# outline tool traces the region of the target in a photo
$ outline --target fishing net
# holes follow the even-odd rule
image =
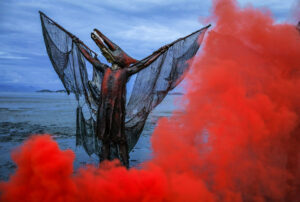
[[[83,44],[76,44],[72,41],[73,35],[67,31],[44,14],[40,12],[43,34],[48,54],[54,68],[68,93],[74,93],[78,101],[82,95],[84,102],[88,107],[89,115],[85,116],[82,109],[83,104],[78,104],[77,111],[76,134],[76,145],[81,145],[89,155],[94,153],[100,156],[101,148],[101,141],[97,138],[95,133],[96,123],[96,115],[98,106],[98,102],[101,92],[100,92],[103,73],[93,68],[93,77],[91,81],[88,80],[85,58],[81,53],[78,46],[80,45],[87,50],[90,55],[94,57],[96,54]],[[145,124],[147,118],[151,111],[163,100],[170,90],[174,89],[182,79],[189,66],[187,62],[190,59],[197,53],[203,38],[204,34],[208,27],[205,27],[193,33],[170,44],[169,49],[158,57],[153,63],[138,73],[137,74],[131,95],[126,106],[126,112],[125,133],[130,152],[136,144]],[[118,147],[112,144],[112,158],[118,157]],[[128,68],[131,68],[150,59],[154,55],[151,55]]]

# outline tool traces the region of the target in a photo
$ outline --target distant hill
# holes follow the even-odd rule
[[[180,92],[171,92],[167,94],[171,95],[184,95],[184,93]]]
[[[65,90],[57,90],[54,92],[59,93],[67,93],[67,91]]]
[[[36,92],[48,93],[52,93],[53,91],[46,89],[42,89],[44,90],[37,90]]]
[[[66,93],[66,90],[58,90],[54,91],[47,89],[41,89],[43,90],[38,90],[35,92],[44,93]]]

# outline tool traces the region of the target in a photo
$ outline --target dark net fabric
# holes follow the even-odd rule
[[[103,74],[94,68],[92,81],[89,81],[87,72],[85,59],[79,49],[77,44],[72,41],[72,34],[68,32],[44,14],[40,13],[41,22],[44,39],[48,55],[53,66],[64,86],[68,94],[73,93],[78,101],[76,131],[76,145],[81,145],[89,155],[99,150],[98,148],[101,144],[95,136],[95,116],[98,104],[95,98],[99,96]],[[95,56],[92,52],[83,45],[81,45],[91,56]],[[83,105],[85,107],[87,116],[83,116]],[[80,103],[80,97],[84,97],[83,98]]]
[[[71,34],[41,12],[41,21],[44,39],[48,54],[54,68],[68,93],[74,93],[78,101],[76,129],[76,145],[82,146],[89,155],[94,153],[100,155],[102,142],[97,138],[95,133],[96,123],[96,117],[98,106],[98,102],[102,92],[100,92],[103,73],[93,68],[93,79],[89,81],[84,57],[76,44],[72,42],[72,34]],[[161,55],[150,65],[138,73],[135,82],[133,89],[126,108],[126,116],[125,131],[129,147],[129,151],[133,149],[139,138],[149,114],[165,97],[169,91],[175,88],[182,79],[188,68],[187,61],[193,57],[198,51],[207,27],[195,32],[188,36],[173,42],[167,51]],[[119,158],[118,145],[111,145],[111,158]],[[83,44],[80,45],[88,51],[92,57],[96,56]],[[152,56],[149,56],[138,63],[145,62]],[[83,98],[83,102],[79,102],[81,95]]]
[[[138,140],[143,129],[146,120],[149,114],[165,97],[169,91],[175,88],[182,79],[189,66],[187,62],[190,59],[197,53],[203,38],[205,32],[207,28],[204,28],[184,38],[178,40],[164,53],[159,57],[149,66],[138,73],[136,79],[131,96],[126,109],[126,128],[128,143],[130,150],[134,147]]]
[[[55,70],[65,87],[68,93],[73,92],[77,97],[82,94],[85,87],[87,83],[87,74],[84,61],[79,51],[77,46],[72,42],[72,38],[53,23],[50,19],[45,16],[41,14],[41,20],[44,39],[49,57]]]

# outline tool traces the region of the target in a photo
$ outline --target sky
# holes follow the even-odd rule
[[[212,4],[210,0],[111,0],[104,1],[88,0],[8,0],[10,1],[0,0],[0,91],[21,90],[32,90],[49,89],[54,90],[63,89],[61,82],[53,69],[47,54],[43,39],[38,10],[40,10],[82,40],[93,50],[100,53],[99,49],[93,42],[90,37],[91,31],[95,28],[100,30],[113,41],[117,44],[131,56],[137,59],[142,59],[160,47],[192,32],[204,26],[200,21],[210,14]],[[263,10],[269,9],[278,22],[284,22],[291,18],[292,9],[297,3],[293,0],[270,0],[266,1],[256,0],[249,1],[245,0],[238,0],[242,6],[249,6],[250,4]],[[104,58],[100,57],[101,62],[105,62]]]

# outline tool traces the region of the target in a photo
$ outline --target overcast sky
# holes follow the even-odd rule
[[[9,86],[20,87],[26,87],[31,86],[37,89],[64,89],[51,65],[45,47],[42,36],[38,11],[40,10],[77,36],[95,51],[100,52],[90,38],[90,32],[95,28],[99,29],[130,55],[138,59],[141,59],[150,54],[159,47],[196,30],[204,26],[199,21],[199,19],[209,15],[211,8],[211,0],[109,0],[105,1],[87,0],[82,1],[76,0],[0,0],[0,90]],[[244,6],[250,4],[263,9],[267,8],[271,10],[276,20],[281,21],[285,21],[291,17],[291,9],[295,4],[295,0],[270,0],[266,1],[256,0],[252,1],[240,0],[239,2]]]

